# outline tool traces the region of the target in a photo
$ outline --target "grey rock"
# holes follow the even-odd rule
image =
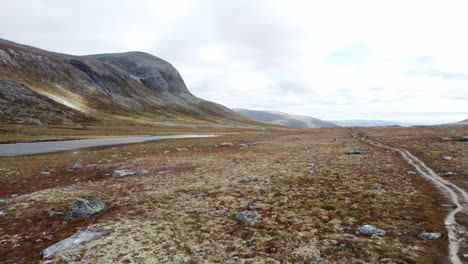
[[[140,174],[138,175],[147,174],[150,172],[148,170],[144,169],[140,169],[136,171],[135,170],[135,174]]]
[[[243,143],[238,145],[242,148],[247,148],[248,146],[249,145]]]
[[[368,236],[372,236],[375,235],[380,236],[384,236],[386,232],[383,230],[376,227],[372,225],[362,225],[357,228],[357,230],[360,234]]]
[[[69,212],[72,217],[87,217],[95,215],[103,212],[107,210],[107,206],[103,203],[101,201],[95,200],[89,200],[81,198],[78,198],[73,204],[71,211]]]
[[[0,199],[0,205],[5,205],[7,202],[5,199]]]
[[[361,148],[354,148],[346,153],[349,155],[354,155],[352,154],[358,155],[365,154],[368,152],[365,149]]]
[[[176,151],[179,152],[188,151],[188,149],[186,148],[176,148]]]
[[[77,170],[78,169],[82,169],[84,166],[81,164],[77,163],[73,165],[72,168],[72,169]]]
[[[453,157],[449,156],[443,156],[442,159],[446,161],[450,161],[453,160]]]
[[[205,251],[196,251],[195,254],[195,256],[202,257],[206,256],[207,254],[207,252]]]
[[[382,190],[381,189],[381,185],[375,185],[371,187],[371,190],[378,191]]]
[[[258,209],[258,206],[254,205],[249,205],[248,207],[248,211],[249,210],[253,211]]]
[[[65,255],[60,257],[59,261],[63,263],[75,262],[81,260],[81,258],[82,258],[80,254],[68,254],[70,255]]]
[[[434,240],[438,239],[442,237],[442,235],[441,233],[433,232],[423,232],[419,234],[418,233],[418,238],[422,239],[423,240]]]
[[[243,223],[253,226],[261,223],[261,221],[255,219],[256,217],[256,213],[253,211],[249,211],[245,210],[247,211],[243,211],[239,212],[236,216],[236,219]]]
[[[460,140],[460,141],[464,142],[468,142],[468,135],[465,135],[461,137]]]
[[[443,174],[448,177],[452,177],[457,175],[457,173],[451,172],[446,172],[448,173]]]
[[[0,217],[4,217],[8,214],[6,213],[2,210],[0,210]]]
[[[244,180],[239,181],[242,183],[253,183],[258,181],[259,180],[255,177],[250,177]]]
[[[71,236],[63,240],[58,242],[42,251],[41,254],[44,259],[54,256],[59,253],[68,250],[73,249],[90,242],[108,235],[110,234],[110,231],[101,229],[100,227],[96,229],[80,230]]]
[[[221,143],[220,146],[223,147],[227,147],[235,145],[232,143],[227,142],[229,143],[224,142],[226,143]]]
[[[38,173],[42,176],[50,176],[51,174],[51,173],[47,171],[42,171],[44,172],[40,172]]]
[[[135,175],[135,172],[130,170],[115,170],[112,174],[112,178],[118,178],[122,177]]]
[[[54,211],[50,211],[48,212],[49,216],[53,217],[51,216],[58,216],[65,215],[65,214],[64,212]]]

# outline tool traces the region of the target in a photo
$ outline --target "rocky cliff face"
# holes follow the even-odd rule
[[[10,91],[15,91],[19,97],[26,96],[42,102],[47,102],[48,108],[68,112],[67,116],[80,116],[63,122],[82,120],[83,117],[100,120],[132,120],[140,122],[180,122],[234,124],[244,124],[252,122],[225,107],[196,97],[190,93],[178,71],[170,63],[146,53],[138,52],[84,56],[77,56],[55,53],[23,45],[0,39],[0,83],[1,99],[6,103],[2,110],[2,119],[15,120],[17,113],[8,109],[13,105],[21,105],[21,101],[13,101]],[[51,112],[50,118],[43,115],[35,115],[37,109],[33,108],[24,117],[36,118],[41,122],[59,122],[65,116],[60,112]],[[10,92],[10,96],[4,95]]]

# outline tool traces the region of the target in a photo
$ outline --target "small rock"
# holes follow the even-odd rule
[[[407,171],[407,174],[410,175],[414,175],[417,173],[413,171]]]
[[[247,140],[243,142],[245,144],[249,146],[256,145],[257,143],[255,141],[251,140]]]
[[[71,154],[76,155],[80,154],[78,153],[80,152],[74,152]]]
[[[448,177],[452,177],[457,175],[457,173],[451,172],[446,172],[448,173],[443,174]]]
[[[235,145],[232,143],[221,143],[222,144],[219,146],[223,147],[227,147]]]
[[[81,198],[78,198],[73,204],[71,211],[68,213],[73,217],[87,217],[95,215],[103,212],[107,210],[107,206],[103,203],[101,201],[95,200],[89,200]]]
[[[258,179],[254,177],[250,177],[244,180],[239,181],[242,183],[248,183],[257,182],[258,180]]]
[[[441,233],[433,232],[423,232],[419,234],[418,233],[418,238],[422,239],[423,240],[435,240],[441,238],[442,234]]]
[[[356,154],[358,155],[365,154],[368,152],[365,149],[361,148],[354,148],[346,153],[349,155]]]
[[[0,210],[0,217],[4,217],[8,214],[6,213],[2,210]]]
[[[207,254],[207,252],[205,251],[197,251],[196,253],[195,251],[195,256],[202,257],[206,256]]]
[[[254,211],[255,210],[259,207],[255,205],[249,205],[248,208],[248,210]]]
[[[460,140],[460,141],[464,142],[468,142],[468,135],[465,135],[461,137]]]
[[[251,226],[261,223],[261,221],[255,219],[256,217],[256,213],[252,211],[246,211],[248,210],[240,212],[236,215],[236,219],[243,223],[247,224]]]
[[[45,259],[53,256],[63,251],[73,249],[97,239],[101,238],[110,234],[110,231],[98,228],[98,229],[81,230],[75,233],[71,236],[47,248],[41,252],[43,258]]]
[[[5,205],[7,202],[5,199],[0,199],[0,205]]]
[[[136,171],[135,170],[135,174],[139,174],[139,175],[143,174],[147,174],[150,172],[148,170],[144,169],[140,169]]]
[[[171,152],[169,150],[165,150],[164,153],[165,154],[167,154]]]
[[[54,211],[50,211],[48,212],[49,216],[53,217],[52,216],[62,215],[66,214],[64,212]]]
[[[386,232],[383,230],[371,225],[362,225],[357,228],[357,231],[361,234],[368,236],[372,236],[375,235],[380,236],[384,236]]]
[[[381,189],[381,186],[379,185],[375,185],[371,187],[371,190],[378,191],[382,190]]]
[[[198,199],[203,199],[207,197],[209,195],[206,193],[199,193],[194,196]]]
[[[246,144],[240,144],[238,145],[242,148],[246,148],[249,146]]]
[[[75,262],[81,260],[81,255],[79,254],[68,254],[70,255],[65,255],[60,257],[59,261],[64,263]]]
[[[446,161],[451,161],[453,158],[454,157],[448,156],[443,156],[442,159]]]
[[[112,178],[118,178],[127,176],[131,176],[135,174],[135,172],[134,171],[126,170],[115,170],[112,174]]]
[[[72,168],[73,170],[82,169],[84,166],[81,164],[77,163],[73,165]]]
[[[46,171],[42,172],[40,172],[38,173],[42,176],[50,176],[51,173]]]
[[[445,141],[449,141],[453,139],[449,137],[441,137],[441,140]]]
[[[188,151],[188,149],[186,148],[176,148],[176,151],[180,152],[184,151]]]

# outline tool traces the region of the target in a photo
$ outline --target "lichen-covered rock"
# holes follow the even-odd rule
[[[67,255],[61,256],[59,260],[60,262],[64,263],[75,262],[81,260],[81,255],[79,254],[69,254]]]
[[[95,229],[81,230],[75,233],[71,236],[65,239],[58,242],[42,251],[41,254],[44,259],[54,256],[59,253],[68,250],[73,249],[97,239],[101,238],[110,234],[110,231],[99,228]]]
[[[256,214],[254,211],[250,211],[246,210],[247,211],[243,211],[239,212],[236,216],[236,219],[243,223],[253,226],[261,223],[262,222],[254,218],[256,218]]]
[[[461,137],[460,140],[460,141],[464,142],[468,142],[468,135],[465,135]]]
[[[135,171],[127,170],[116,170],[112,173],[112,177],[114,178],[118,178],[122,177],[135,175]]]
[[[73,204],[71,211],[68,213],[73,217],[87,217],[95,215],[103,212],[107,210],[107,206],[103,203],[101,201],[95,200],[89,200],[81,198],[78,198]]]
[[[357,230],[360,234],[368,236],[372,236],[375,235],[379,236],[383,236],[387,233],[385,231],[376,227],[372,225],[362,225],[357,228]]]
[[[443,236],[442,235],[441,233],[433,232],[423,232],[419,234],[418,233],[418,238],[422,239],[423,240],[434,240],[439,239]]]

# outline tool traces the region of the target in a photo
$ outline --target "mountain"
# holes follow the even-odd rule
[[[364,127],[383,126],[402,126],[406,127],[414,125],[415,124],[408,123],[391,121],[379,120],[363,120],[358,119],[354,120],[338,120],[330,121],[340,126],[349,127],[353,126],[360,127]]]
[[[466,119],[458,122],[445,124],[441,125],[443,126],[468,126],[468,119]]]
[[[285,113],[272,111],[259,111],[243,109],[232,109],[241,115],[259,121],[283,125],[296,128],[309,128],[332,127],[338,127],[334,124],[333,123],[307,116],[293,115]]]
[[[84,56],[78,56],[56,53],[0,39],[0,123],[65,124],[96,121],[136,122],[145,123],[171,123],[250,125],[259,125],[260,123],[250,120],[221,105],[198,98],[190,93],[178,71],[169,63],[152,55],[141,52],[133,52]]]

